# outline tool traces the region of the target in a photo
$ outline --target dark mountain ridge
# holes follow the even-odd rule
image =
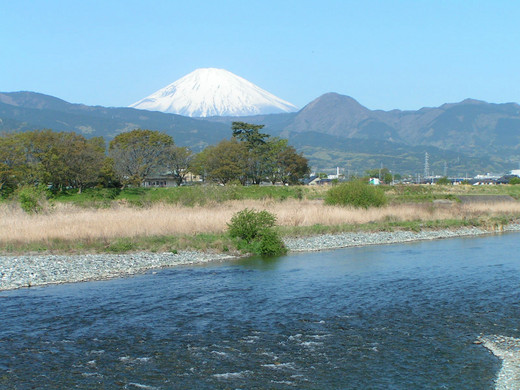
[[[12,93],[0,93],[0,131],[21,131],[48,128],[58,131],[73,131],[89,137],[102,136],[109,140],[122,132],[140,128],[160,130],[172,136],[179,145],[186,145],[198,150],[229,136],[229,128],[226,124],[212,123],[173,114],[127,108],[95,106],[89,106],[81,104],[73,104],[51,96],[30,92],[14,92]]]
[[[393,110],[389,111],[376,110],[372,111],[361,105],[350,97],[336,94],[326,94],[305,106],[296,116],[292,124],[286,127],[285,131],[298,132],[316,131],[345,138],[378,139],[405,143],[411,145],[426,145],[478,154],[479,148],[488,149],[498,152],[505,147],[516,149],[520,146],[520,107],[517,103],[494,104],[471,99],[466,99],[459,103],[451,103],[431,108],[426,107],[416,111]]]
[[[415,111],[392,110],[388,111],[368,109],[351,97],[333,93],[323,95],[311,102],[297,113],[278,114],[241,117],[215,117],[196,119],[173,114],[127,108],[92,106],[73,104],[51,96],[32,92],[0,93],[0,131],[21,131],[48,128],[58,131],[75,131],[89,137],[102,136],[109,140],[119,133],[137,128],[144,128],[163,131],[172,136],[177,144],[190,147],[198,151],[231,135],[230,125],[233,120],[265,125],[264,130],[270,134],[287,138],[310,159],[314,166],[323,167],[348,166],[358,170],[379,167],[381,163],[404,172],[421,172],[424,153],[428,150],[431,165],[441,171],[440,166],[446,163],[459,174],[463,172],[502,171],[516,168],[520,146],[520,106],[515,103],[496,104],[470,99],[457,103],[446,103],[439,107],[425,107]]]

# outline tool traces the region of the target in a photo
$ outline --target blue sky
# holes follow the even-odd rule
[[[347,1],[290,1],[225,1],[146,1],[0,0],[0,92],[27,90],[49,94],[71,102],[108,106],[126,106],[165,86],[197,68],[206,67],[224,68],[301,107],[327,91],[350,95],[371,109],[413,109],[459,101],[469,97],[497,103],[520,101],[520,1]]]

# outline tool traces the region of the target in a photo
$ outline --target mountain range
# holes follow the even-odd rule
[[[158,112],[133,109],[124,107],[120,108],[72,104],[52,96],[31,92],[16,92],[12,93],[0,93],[0,131],[21,131],[46,128],[58,131],[72,131],[82,134],[87,137],[101,136],[109,140],[122,132],[138,128],[160,130],[165,132],[174,137],[175,141],[181,145],[188,145],[198,151],[210,144],[214,144],[229,136],[229,126],[225,124],[212,123],[177,115]]]
[[[119,133],[139,127],[164,131],[172,136],[177,144],[188,146],[198,151],[231,135],[230,123],[237,120],[264,125],[267,133],[286,138],[308,157],[312,166],[322,171],[333,170],[336,166],[358,173],[383,166],[400,173],[422,173],[425,153],[429,154],[430,166],[434,173],[442,174],[446,168],[449,175],[463,175],[467,173],[503,172],[517,168],[520,154],[520,107],[517,103],[495,104],[469,99],[456,103],[412,111],[393,110],[389,111],[370,110],[351,97],[333,93],[322,95],[297,112],[265,115],[192,118],[175,114],[129,108],[113,108],[69,103],[51,96],[30,92],[0,93],[0,131],[20,131],[48,128],[58,131],[74,131],[89,136],[102,136],[109,140]]]
[[[448,166],[448,173],[461,175],[467,172],[500,172],[517,168],[520,160],[520,105],[514,103],[494,104],[472,99],[467,99],[458,103],[449,103],[436,107],[426,107],[416,111],[387,110],[369,110],[351,97],[333,93],[327,93],[312,101],[297,113],[246,117],[240,120],[252,123],[265,125],[268,132],[288,138],[304,152],[316,166],[325,167],[328,161],[337,161],[339,166],[349,166],[356,170],[363,166],[379,167],[380,163],[395,170],[421,173],[426,151],[430,154],[430,165],[440,174],[444,174],[444,167]],[[222,123],[229,123],[233,118],[207,118]]]

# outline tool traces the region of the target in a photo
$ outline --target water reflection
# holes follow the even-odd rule
[[[235,261],[234,264],[245,269],[250,269],[267,271],[268,270],[273,271],[271,270],[276,270],[283,260],[283,256],[273,257],[251,256],[253,257],[245,257]]]

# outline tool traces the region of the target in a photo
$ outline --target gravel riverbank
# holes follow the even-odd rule
[[[182,265],[227,260],[235,258],[229,255],[184,251],[176,254],[172,253],[138,253],[126,254],[42,255],[0,256],[0,291],[42,285],[106,279],[127,275],[138,274],[150,269],[157,269]],[[415,232],[404,231],[386,232],[329,234],[300,238],[286,238],[285,243],[288,249],[293,252],[326,250],[356,246],[386,244],[467,236],[476,236],[495,232],[477,228],[463,228],[454,230],[439,230]],[[520,224],[512,224],[504,227],[503,231],[520,231]]]
[[[0,256],[0,291],[25,287],[94,280],[100,280],[141,273],[151,269],[155,269],[225,260],[234,258],[234,256],[219,254],[213,254],[190,251],[184,251],[176,254],[172,253],[155,253],[107,254],[63,255],[44,255]]]
[[[284,241],[288,249],[293,252],[304,251],[316,251],[357,246],[375,245],[397,243],[401,243],[414,241],[439,239],[468,236],[476,236],[497,233],[497,231],[492,231],[474,227],[467,228],[434,230],[427,230],[418,232],[404,231],[363,233],[352,233],[328,234],[310,237],[298,238],[288,238]],[[520,231],[520,224],[512,224],[504,227],[500,232],[507,232]]]

